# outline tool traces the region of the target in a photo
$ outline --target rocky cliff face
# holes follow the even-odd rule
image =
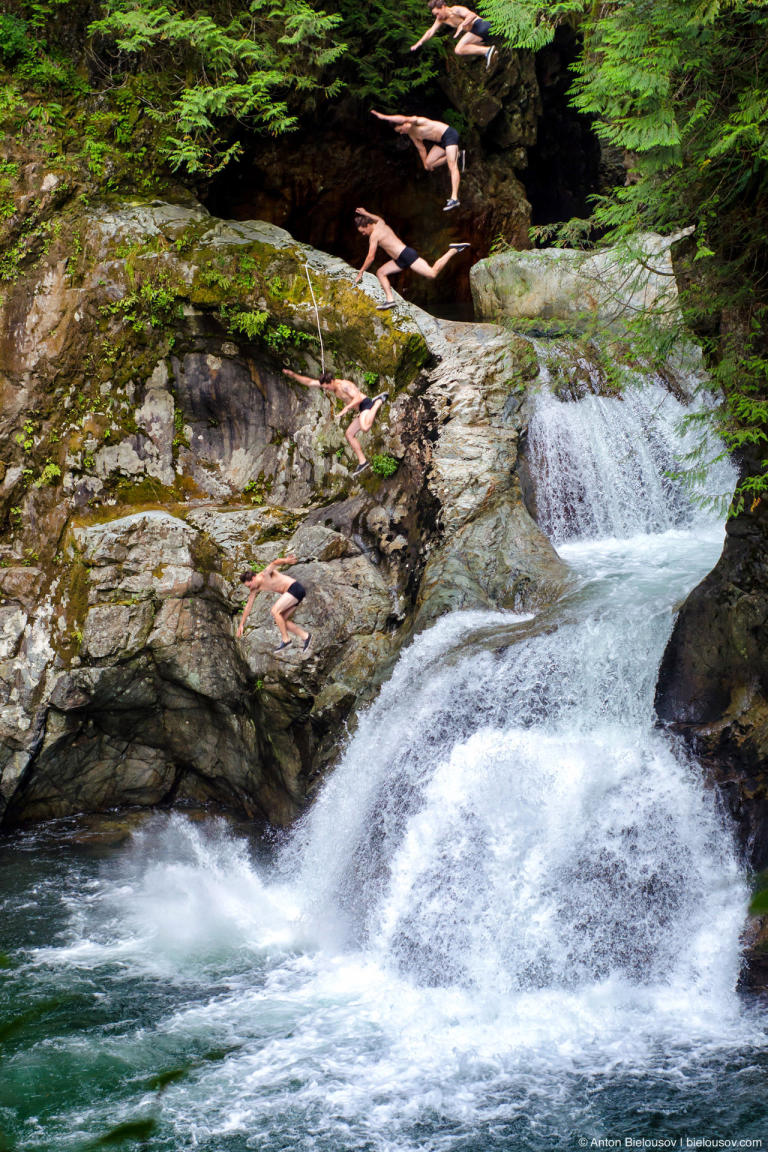
[[[692,746],[723,793],[741,831],[748,861],[757,871],[768,867],[768,593],[768,509],[761,503],[728,522],[725,547],[717,565],[687,599],[681,609],[660,670],[656,701],[657,713]]]
[[[283,824],[300,810],[315,779],[337,754],[345,730],[415,628],[452,606],[534,606],[557,594],[566,578],[563,567],[524,509],[513,472],[525,389],[538,368],[529,344],[493,326],[439,322],[410,305],[383,316],[374,309],[381,290],[370,275],[358,289],[345,262],[305,247],[271,224],[221,222],[196,205],[149,203],[85,206],[39,157],[19,156],[15,212],[8,226],[3,268],[0,445],[0,810],[6,823],[118,806],[214,800]],[[373,391],[388,390],[391,399],[365,443],[369,456],[385,452],[398,467],[392,476],[350,477],[354,462],[326,397],[283,376],[283,364],[314,375],[325,364]],[[243,642],[234,637],[244,597],[237,574],[291,550],[301,558],[293,572],[310,590],[298,617],[314,634],[310,652],[277,656],[268,595],[258,601]],[[308,275],[319,303],[323,346],[319,345]]]

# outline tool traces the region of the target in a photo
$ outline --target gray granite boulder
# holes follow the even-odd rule
[[[625,249],[609,248],[586,251],[554,248],[525,251],[504,251],[485,258],[472,267],[470,277],[476,315],[482,319],[497,321],[506,316],[527,322],[541,332],[582,332],[595,329],[621,331],[640,317],[653,311],[659,317],[670,321],[678,319],[677,287],[672,264],[671,247],[681,234],[666,238],[650,233],[637,236]]]

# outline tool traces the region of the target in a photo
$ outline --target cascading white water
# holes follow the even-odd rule
[[[696,1119],[712,1108],[707,1067],[756,1041],[735,994],[746,893],[727,832],[694,764],[653,724],[652,689],[675,603],[716,560],[723,530],[698,513],[662,475],[681,450],[673,429],[683,409],[656,388],[618,398],[561,403],[542,393],[531,431],[535,459],[544,460],[538,501],[579,583],[563,602],[536,618],[493,612],[452,614],[415,640],[366,714],[312,809],[270,867],[255,867],[237,840],[195,828],[180,816],[138,835],[131,860],[103,873],[89,895],[74,897],[67,944],[38,951],[35,965],[118,972],[177,984],[180,998],[151,1029],[125,1039],[121,1058],[145,1070],[152,1050],[219,1051],[163,1090],[160,1109],[170,1148],[319,1152],[453,1152],[574,1147],[574,1136],[645,1134],[634,1103],[647,1084],[648,1110],[665,1111],[682,1081],[696,1084],[688,1114]],[[74,1133],[91,1131],[98,1106],[69,1118]],[[638,448],[663,410],[663,429],[646,453]],[[187,985],[202,991],[183,1002]]]
[[[543,353],[539,348],[544,383],[528,431],[529,452],[536,481],[538,522],[556,544],[572,539],[621,538],[642,533],[655,533],[690,523],[693,511],[689,494],[675,476],[684,458],[700,440],[692,433],[680,430],[686,410],[663,383],[634,374],[634,386],[619,395],[600,394],[607,386],[595,366],[585,362],[580,366],[592,389],[577,403],[559,401],[547,386],[552,384],[550,365],[557,366],[573,350],[555,348]],[[714,492],[727,492],[729,465],[725,463],[714,469],[706,481]],[[689,372],[684,382],[694,394],[699,380]],[[718,455],[714,445],[709,456]]]

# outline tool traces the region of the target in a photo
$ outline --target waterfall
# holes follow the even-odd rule
[[[547,462],[538,478],[545,523],[556,539],[577,539],[560,549],[581,577],[580,588],[544,620],[527,624],[504,614],[456,613],[416,640],[367,714],[338,768],[283,858],[283,869],[311,899],[317,925],[332,925],[337,942],[365,947],[423,983],[513,990],[574,986],[615,976],[633,983],[709,987],[708,980],[733,986],[737,972],[741,898],[736,864],[714,805],[684,755],[653,727],[652,698],[656,671],[670,627],[670,599],[685,592],[689,566],[705,537],[716,547],[720,531],[700,515],[666,473],[680,461],[682,404],[655,383],[617,398],[589,395],[578,403],[558,401],[543,391],[531,424],[533,459]]]
[[[683,427],[685,418],[704,406],[701,398],[685,407],[660,378],[645,377],[638,372],[628,374],[630,385],[622,394],[608,394],[609,383],[599,369],[569,346],[543,348],[538,341],[542,385],[528,431],[529,452],[535,480],[538,522],[556,544],[572,539],[621,538],[690,525],[696,514],[688,491],[678,476],[682,463],[703,444],[711,460],[720,454],[713,438]],[[724,460],[714,465],[694,493],[701,496],[733,490],[730,464]],[[557,398],[556,380],[576,363],[582,395],[578,402]],[[694,396],[702,384],[695,370],[680,371],[679,389]]]
[[[128,1121],[149,1101],[165,1128],[156,1149],[195,1146],[210,1152],[353,1152],[530,1152],[588,1146],[588,1139],[664,1134],[647,1119],[686,1111],[692,1136],[737,1135],[735,1126],[718,1131],[724,1098],[745,1099],[740,1135],[757,1134],[764,1119],[762,1071],[750,1089],[750,1062],[762,1059],[763,1035],[736,995],[746,891],[728,829],[695,763],[653,723],[653,686],[676,604],[717,559],[723,527],[699,510],[670,476],[685,450],[681,403],[653,382],[620,398],[590,395],[577,402],[540,392],[530,431],[542,520],[576,576],[567,597],[536,617],[489,611],[451,613],[414,640],[365,714],[310,811],[270,862],[254,862],[242,839],[173,814],[135,834],[131,851],[69,897],[65,938],[33,955],[30,982],[69,971],[101,983],[130,1022],[123,1035],[101,1037],[125,1085],[116,1118]],[[104,1129],[105,1105],[96,1100],[62,1119],[49,1148],[75,1148],[74,1137]],[[158,1096],[147,1095],[160,1051],[171,1071]],[[155,1016],[148,1010],[162,995],[164,1010]]]

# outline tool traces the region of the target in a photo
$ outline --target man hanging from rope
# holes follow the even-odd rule
[[[358,432],[370,430],[377,415],[384,402],[388,399],[388,393],[382,393],[373,398],[369,398],[351,381],[343,379],[336,379],[330,371],[322,372],[319,378],[312,378],[298,374],[288,369],[283,369],[283,373],[307,387],[317,387],[343,401],[345,405],[334,419],[340,420],[349,411],[356,408],[357,414],[346,429],[345,436],[357,458],[359,464],[352,474],[355,478],[369,467],[369,463],[357,438]]]
[[[454,39],[460,37],[454,52],[459,55],[481,55],[485,57],[486,69],[489,69],[495,50],[488,42],[490,31],[490,23],[478,17],[476,13],[461,5],[448,6],[444,0],[429,0],[428,6],[435,18],[434,23],[409,50],[415,51],[425,42],[430,39],[444,26],[455,28]]]
[[[458,251],[470,248],[469,242],[450,243],[448,249],[432,266],[413,249],[404,244],[382,218],[364,208],[356,208],[355,224],[359,232],[369,239],[368,254],[356,277],[356,284],[361,280],[363,274],[374,261],[379,244],[392,258],[376,271],[376,275],[385,292],[386,301],[376,306],[379,311],[394,307],[395,303],[389,277],[408,269],[428,279],[434,279]]]
[[[291,633],[299,637],[302,642],[302,651],[307,652],[311,639],[311,634],[292,622],[292,616],[305,597],[306,591],[302,584],[277,570],[281,566],[292,565],[298,562],[294,554],[284,557],[279,557],[271,562],[260,572],[249,570],[240,575],[240,581],[250,590],[237,632],[237,637],[242,638],[246,621],[251,611],[257,595],[262,591],[278,592],[278,598],[270,610],[281,637],[281,642],[275,650],[278,654],[291,643]]]
[[[443,210],[448,211],[460,205],[458,197],[460,179],[459,160],[459,135],[456,129],[445,123],[418,116],[388,115],[372,110],[372,114],[380,120],[392,123],[397,133],[410,138],[420,156],[424,168],[430,172],[443,165],[447,165],[450,173],[451,185],[451,192]],[[425,141],[431,145],[428,152],[425,146]]]

